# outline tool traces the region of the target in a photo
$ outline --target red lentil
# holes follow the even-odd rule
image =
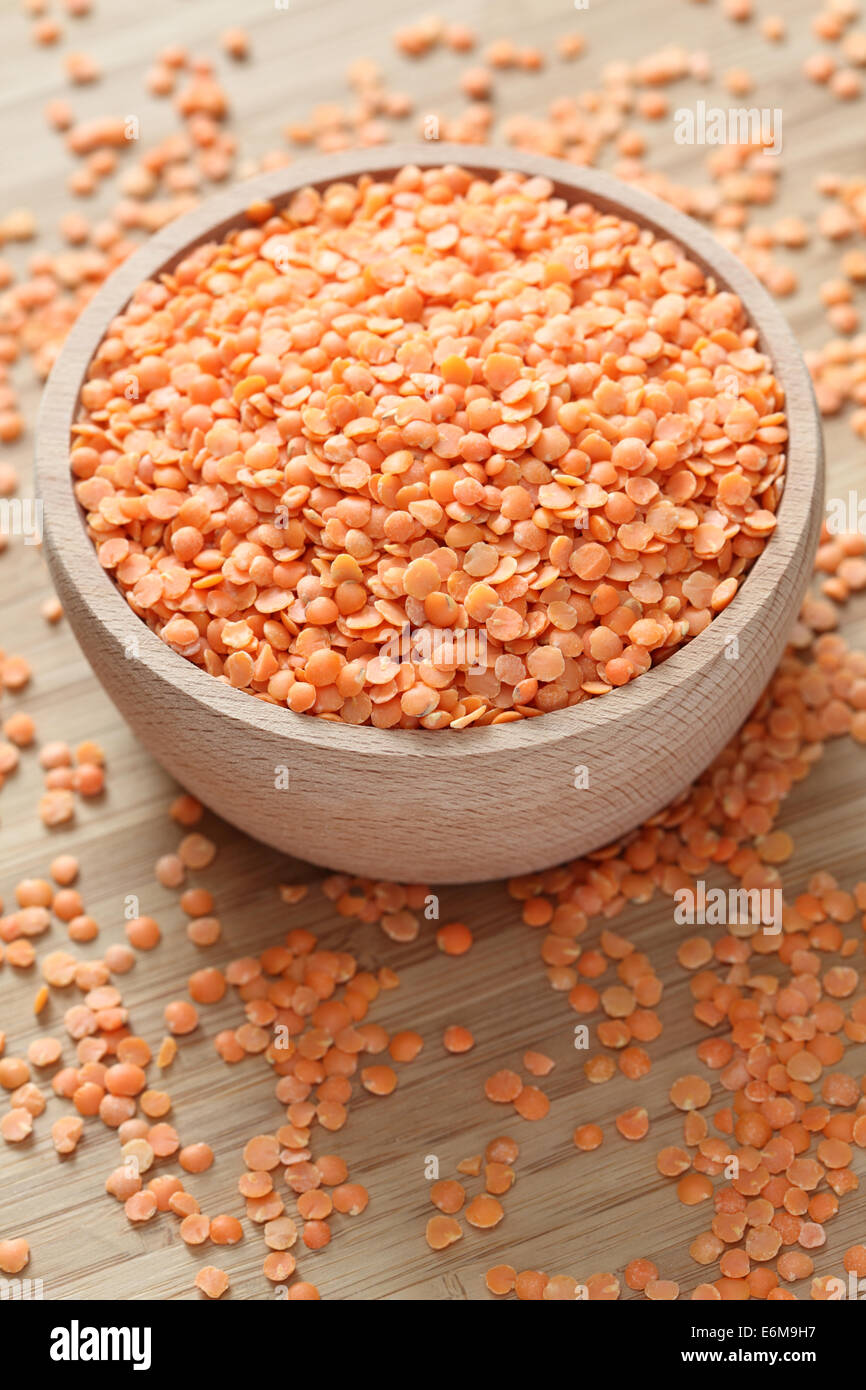
[[[225,1271],[213,1266],[204,1266],[197,1273],[194,1280],[195,1286],[209,1298],[219,1298],[229,1289],[229,1276]]]
[[[17,1274],[28,1264],[30,1257],[29,1243],[24,1239],[19,1237],[8,1239],[0,1240],[0,1269],[6,1274]]]
[[[471,1050],[475,1044],[474,1038],[469,1029],[456,1025],[452,1025],[445,1029],[443,1036],[443,1044],[446,1050],[451,1053],[462,1053]]]
[[[443,1216],[438,1216],[430,1219],[427,1224],[426,1231],[426,1240],[432,1250],[443,1250],[456,1241],[462,1238],[463,1232],[459,1224],[453,1217]]]

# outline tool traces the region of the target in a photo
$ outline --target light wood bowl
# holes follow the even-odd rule
[[[820,423],[807,370],[788,324],[753,276],[700,225],[665,204],[601,172],[515,151],[429,143],[308,160],[231,187],[155,235],[108,280],[75,324],[46,385],[38,430],[37,475],[44,506],[48,562],[66,615],[98,678],[143,744],[188,789],[225,819],[261,841],[309,861],[358,875],[410,882],[468,882],[536,871],[601,847],[662,809],[698,776],[746,718],[776,667],[811,573],[822,513],[823,459]],[[502,170],[547,176],[569,201],[589,200],[675,240],[721,284],[738,294],[785,390],[790,446],[778,526],[732,603],[697,638],[631,684],[575,707],[506,725],[459,731],[381,730],[326,721],[265,703],[219,682],[171,650],[133,612],[97,559],[74,494],[69,464],[70,429],[89,362],[110,321],[123,309],[138,284],[177,262],[191,247],[229,230],[254,200],[269,199],[280,207],[299,187],[355,178],[365,172],[386,177],[408,162],[423,167],[455,163],[489,178]],[[288,791],[274,785],[278,768],[289,769]],[[575,768],[587,769],[588,787],[575,788]],[[728,660],[725,643],[736,636],[740,657]],[[132,638],[139,656],[125,656]]]

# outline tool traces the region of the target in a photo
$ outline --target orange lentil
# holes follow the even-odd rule
[[[487,1192],[493,1195],[501,1195],[510,1189],[514,1182],[515,1178],[514,1170],[502,1164],[486,1164],[485,1171],[485,1185]]]
[[[333,1208],[332,1196],[320,1189],[313,1188],[299,1194],[297,1201],[298,1213],[308,1221],[323,1221],[330,1215]]]
[[[209,1146],[203,1143],[197,1143],[182,1148],[177,1156],[180,1166],[188,1172],[195,1173],[203,1172],[213,1164],[213,1153]]]
[[[108,947],[104,956],[105,963],[111,972],[120,974],[127,973],[135,963],[135,954],[129,947],[119,944],[115,944]]]
[[[33,1127],[33,1118],[29,1110],[21,1106],[14,1106],[0,1118],[0,1135],[8,1143],[18,1143],[29,1137]]]
[[[17,1274],[29,1263],[30,1255],[29,1243],[23,1238],[18,1237],[0,1240],[0,1269],[5,1274]]]
[[[361,1072],[361,1081],[364,1088],[372,1094],[379,1096],[385,1096],[391,1094],[397,1085],[397,1075],[390,1066],[373,1066],[364,1068]]]
[[[127,1138],[122,1145],[121,1152],[126,1165],[133,1165],[138,1173],[148,1171],[153,1164],[155,1153],[153,1148],[146,1138],[142,1137]],[[148,1135],[152,1132],[148,1130]]]
[[[206,890],[199,888],[185,890],[180,899],[180,905],[183,911],[192,917],[206,915],[212,911],[214,904],[213,896]]]
[[[228,55],[236,60],[242,60],[248,56],[249,48],[249,37],[245,30],[237,26],[223,31],[220,37],[220,45]]]
[[[423,1048],[423,1040],[418,1033],[407,1030],[393,1035],[389,1043],[389,1051],[393,1061],[407,1062],[413,1060]]]
[[[480,1229],[489,1229],[496,1225],[503,1219],[504,1211],[500,1202],[493,1196],[486,1194],[481,1194],[473,1199],[465,1209],[465,1218],[470,1225]]]
[[[584,1065],[584,1073],[588,1081],[594,1084],[604,1084],[612,1078],[616,1070],[616,1065],[612,1058],[602,1055],[587,1059]]]
[[[105,1183],[105,1190],[119,1201],[124,1202],[133,1194],[141,1189],[142,1181],[136,1166],[125,1163],[110,1174]]]
[[[175,1035],[182,1035],[192,1032],[198,1025],[198,1010],[192,1005],[185,1001],[174,1001],[165,1006],[164,1012],[165,1021],[171,1033]]]
[[[517,1278],[517,1272],[512,1266],[505,1264],[492,1267],[487,1271],[484,1277],[486,1286],[491,1293],[502,1296],[514,1291]]]
[[[126,934],[131,946],[139,950],[151,950],[157,945],[161,937],[161,933],[158,925],[152,918],[144,916],[130,920],[126,924]]]
[[[670,1092],[670,1099],[675,1106],[682,1110],[689,1110],[698,1109],[708,1104],[711,1094],[711,1089],[709,1085],[703,1078],[696,1076],[685,1076],[678,1079],[673,1085]]]
[[[124,1212],[131,1223],[145,1222],[152,1219],[157,1213],[157,1201],[153,1193],[145,1190],[133,1194],[124,1202]]]
[[[324,1184],[330,1186],[335,1186],[345,1182],[348,1175],[348,1168],[344,1160],[336,1155],[319,1155],[316,1160],[316,1167]]]
[[[206,916],[190,920],[187,926],[187,935],[194,944],[202,947],[214,944],[219,938],[221,934],[221,925],[217,917]]]
[[[213,1266],[204,1266],[197,1273],[194,1280],[195,1286],[209,1298],[219,1298],[229,1289],[229,1276],[225,1271]]]
[[[313,1301],[321,1299],[317,1287],[308,1282],[304,1281],[299,1281],[289,1286],[288,1295],[288,1299],[294,1301]]]
[[[75,801],[71,791],[65,789],[49,790],[40,798],[39,809],[40,818],[47,827],[54,827],[67,823],[75,817]]]
[[[25,687],[31,679],[32,671],[29,662],[21,655],[11,655],[4,658],[0,667],[0,677],[4,686],[8,689],[17,691]]]
[[[683,1176],[677,1186],[677,1196],[684,1205],[695,1205],[713,1196],[713,1185],[709,1178],[699,1173],[690,1173]]]
[[[36,730],[35,723],[31,716],[22,711],[19,711],[7,718],[2,727],[5,737],[18,747],[27,747],[33,742]]]
[[[327,1221],[315,1219],[306,1221],[302,1233],[302,1240],[307,1247],[312,1250],[318,1250],[324,1248],[331,1240],[331,1231]]]
[[[222,999],[226,990],[226,982],[222,972],[214,968],[207,968],[195,972],[190,977],[188,983],[189,994],[196,1003],[207,1004],[215,1003]],[[178,1031],[176,1027],[171,1031]]]
[[[132,1096],[138,1095],[146,1085],[146,1075],[142,1068],[130,1062],[121,1062],[105,1070],[104,1083],[107,1090],[113,1095]]]
[[[242,1225],[238,1219],[228,1215],[221,1214],[211,1219],[209,1232],[211,1241],[215,1244],[226,1245],[232,1245],[237,1243],[242,1239],[243,1233]]]
[[[720,1256],[719,1265],[722,1276],[727,1279],[744,1279],[749,1274],[751,1266],[748,1255],[745,1250],[737,1249],[728,1249]]]
[[[629,1288],[638,1291],[643,1291],[650,1282],[658,1279],[658,1270],[656,1266],[651,1260],[644,1258],[638,1258],[629,1262],[624,1271],[624,1279]]]
[[[803,1222],[800,1227],[797,1239],[800,1245],[805,1249],[819,1248],[826,1242],[826,1234],[822,1226],[815,1222]]]
[[[447,1052],[456,1053],[468,1052],[475,1044],[475,1040],[469,1029],[458,1025],[451,1025],[445,1029],[443,1036],[443,1044]]]
[[[555,1062],[543,1053],[529,1051],[524,1054],[523,1065],[530,1074],[540,1077],[547,1075],[555,1067]]]
[[[679,1285],[674,1281],[653,1278],[648,1281],[644,1287],[645,1296],[649,1299],[655,1301],[667,1301],[676,1300],[679,1296]]]
[[[342,1183],[334,1188],[332,1195],[334,1209],[343,1214],[357,1215],[365,1210],[369,1202],[369,1195],[366,1189],[362,1185],[355,1183]]]
[[[172,1193],[168,1200],[168,1209],[181,1218],[191,1215],[198,1214],[199,1210],[198,1202],[191,1194],[181,1190]]]
[[[584,1151],[590,1151],[600,1146],[603,1141],[603,1132],[600,1126],[593,1124],[586,1124],[575,1129],[573,1137],[575,1146]]]
[[[249,1198],[262,1197],[273,1191],[273,1180],[268,1172],[255,1171],[242,1174],[238,1182],[238,1188],[241,1194]]]
[[[689,1248],[690,1255],[696,1262],[703,1265],[712,1263],[717,1259],[724,1249],[724,1241],[713,1232],[705,1232],[696,1236]]]
[[[297,1228],[295,1222],[289,1217],[281,1216],[265,1223],[263,1230],[263,1234],[266,1245],[274,1251],[283,1251],[288,1249],[297,1242]]]
[[[704,937],[694,937],[682,942],[677,953],[677,959],[684,968],[691,970],[698,969],[708,964],[712,957],[712,950],[710,942]]]
[[[779,1277],[788,1282],[794,1282],[808,1277],[812,1274],[814,1266],[811,1258],[800,1251],[792,1250],[786,1250],[779,1258],[776,1266]]]
[[[119,1041],[116,1052],[118,1061],[124,1063],[131,1063],[140,1067],[146,1067],[151,1059],[151,1050],[145,1039],[130,1034]]]
[[[249,1140],[243,1151],[243,1159],[247,1167],[255,1171],[268,1171],[278,1168],[280,1161],[280,1145],[277,1139],[270,1135],[259,1135]]]
[[[169,813],[174,820],[186,827],[190,827],[198,823],[202,816],[203,810],[201,803],[187,793],[183,793],[172,802],[169,808]]]
[[[154,1090],[146,1090],[140,1095],[139,1104],[144,1114],[151,1118],[159,1118],[168,1113],[171,1108],[171,1098],[167,1093]]]
[[[651,1069],[651,1060],[647,1052],[641,1048],[631,1047],[626,1047],[619,1057],[619,1068],[629,1079],[636,1080],[647,1074]]]
[[[675,1146],[670,1146],[660,1150],[657,1156],[656,1163],[659,1172],[666,1176],[676,1176],[687,1171],[691,1163],[690,1157],[686,1151]]]
[[[463,1207],[466,1195],[464,1185],[454,1180],[439,1180],[430,1187],[430,1201],[442,1212],[449,1215],[454,1215]]]
[[[209,1238],[211,1224],[208,1217],[196,1212],[185,1216],[179,1226],[179,1235],[184,1242],[189,1245],[201,1245]]]
[[[265,1277],[274,1282],[282,1283],[294,1273],[296,1266],[296,1260],[290,1252],[274,1252],[264,1258],[262,1269]]]
[[[488,1099],[498,1103],[505,1103],[514,1102],[524,1088],[520,1077],[517,1073],[504,1069],[487,1078],[484,1084],[484,1093]]]
[[[77,1116],[66,1116],[58,1118],[53,1124],[51,1132],[54,1145],[59,1154],[67,1154],[74,1151],[83,1133],[83,1120]]]
[[[425,1237],[430,1248],[434,1250],[442,1250],[462,1238],[464,1232],[454,1217],[441,1215],[431,1218],[427,1223]]]
[[[185,876],[185,871],[182,861],[175,855],[163,855],[157,861],[155,867],[155,875],[159,883],[165,887],[174,888],[183,883]]]
[[[198,833],[192,833],[182,839],[178,848],[178,856],[185,867],[196,870],[204,869],[211,864],[216,855],[216,845],[206,837]]]
[[[519,1147],[518,1142],[508,1136],[499,1136],[487,1144],[485,1151],[485,1159],[488,1163],[497,1162],[508,1164],[513,1164],[519,1155]]]
[[[260,1198],[251,1198],[247,1199],[246,1209],[248,1217],[254,1222],[262,1225],[282,1215],[284,1211],[284,1204],[281,1198],[275,1193],[269,1193]]]
[[[540,1271],[530,1270],[525,1270],[518,1273],[515,1282],[515,1289],[518,1299],[525,1301],[532,1301],[541,1300],[549,1277]]]
[[[470,948],[473,942],[472,933],[464,923],[454,922],[445,925],[437,930],[436,937],[437,947],[446,954],[458,956],[466,953]]]
[[[649,1118],[645,1107],[634,1107],[618,1115],[615,1120],[616,1128],[623,1137],[630,1140],[639,1140],[645,1137],[649,1129]]]
[[[713,1285],[705,1283],[700,1283],[695,1288],[692,1294],[692,1299],[699,1301],[717,1301],[721,1300],[721,1294],[717,1288]]]
[[[550,1102],[548,1098],[538,1087],[530,1086],[523,1086],[513,1102],[515,1110],[526,1120],[535,1121],[540,1120],[546,1116],[550,1108]]]

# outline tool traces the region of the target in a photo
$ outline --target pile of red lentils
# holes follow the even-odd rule
[[[224,243],[199,247],[161,280],[142,285],[97,350],[82,392],[71,465],[91,538],[130,604],[168,644],[215,677],[268,701],[347,723],[437,729],[499,723],[570,706],[629,682],[702,630],[729,602],[775,524],[787,443],[782,391],[736,296],[718,289],[677,246],[588,205],[568,206],[544,177],[479,179],[458,168],[404,168],[391,180],[301,190],[281,213],[260,204]],[[420,648],[405,658],[392,649],[406,631]]]
[[[544,183],[403,173],[393,184],[332,188],[319,200],[303,194],[284,216],[262,207],[229,246],[197,252],[171,281],[146,287],[100,349],[73,460],[103,559],[143,618],[211,673],[269,699],[331,718],[435,727],[532,715],[606,691],[694,634],[729,598],[772,525],[784,459],[784,423],[775,383],[733,298],[712,292],[682,254],[592,210],[559,208]],[[580,1107],[617,1075],[638,1089],[609,1129],[584,1118],[574,1131],[575,1163],[606,1144],[642,1143],[657,1122],[682,1112],[682,1144],[661,1147],[654,1164],[681,1204],[706,1210],[706,1229],[690,1242],[692,1299],[837,1298],[839,1281],[813,1270],[842,1202],[859,1187],[856,1152],[866,1147],[866,1082],[849,1050],[866,1042],[866,994],[856,964],[866,927],[866,881],[845,886],[824,869],[785,902],[780,935],[743,921],[682,939],[677,956],[694,1000],[695,1066],[661,1098],[648,1090],[664,988],[649,956],[611,921],[723,869],[744,889],[780,889],[795,846],[779,822],[785,800],[839,736],[866,744],[866,658],[838,636],[839,606],[866,587],[866,537],[825,532],[817,558],[818,592],[807,599],[781,665],[748,722],[687,794],[616,846],[508,886],[539,946],[549,985],[593,1032]],[[191,943],[212,955],[166,1008],[162,1038],[134,1034],[121,978],[162,942],[157,920],[141,915],[97,955],[37,944],[63,927],[73,948],[98,941],[73,852],[55,853],[45,877],[19,880],[0,920],[0,971],[39,976],[32,1012],[62,1003],[64,1036],[41,1036],[12,1056],[0,1032],[1,1137],[11,1146],[27,1141],[50,1105],[53,1146],[66,1158],[96,1122],[116,1131],[118,1150],[104,1187],[132,1225],[164,1220],[203,1258],[194,1285],[212,1299],[230,1287],[214,1249],[262,1234],[264,1278],[292,1299],[316,1299],[315,1261],[372,1199],[328,1138],[348,1122],[357,1078],[368,1095],[388,1096],[426,1044],[453,1067],[477,1045],[471,1029],[454,1021],[437,1041],[369,1021],[379,995],[401,983],[387,960],[371,969],[298,927],[257,956],[225,961],[215,897],[200,883],[217,855],[196,800],[180,794],[170,808],[179,843],[154,865],[155,880],[177,893]],[[128,142],[116,117],[78,123],[67,101],[53,100],[46,114],[78,160],[69,191],[82,198],[117,173],[121,202],[103,223],[70,211],[60,227],[69,251],[34,254],[24,280],[0,262],[0,440],[13,442],[23,429],[8,368],[23,351],[44,376],[74,316],[135,241],[195,201],[206,183],[242,172],[212,61],[169,48],[146,74],[150,92],[175,101],[183,128],[121,170]],[[706,220],[776,294],[791,294],[797,276],[775,253],[805,247],[813,233],[798,217],[751,225],[750,212],[774,199],[781,162],[755,147],[724,147],[709,158],[710,185],[681,187],[645,166],[642,123],[668,116],[667,85],[711,75],[708,56],[669,47],[638,62],[602,66],[597,86],[552,103],[547,118],[511,115],[501,133],[515,145],[588,163],[612,149],[616,172]],[[237,1212],[201,1212],[194,1179],[215,1161],[208,1143],[176,1130],[168,1079],[175,1057],[231,989],[239,1021],[212,1038],[227,1067],[258,1054],[273,1076],[280,1121],[238,1153]],[[429,1185],[431,1251],[506,1223],[521,1145],[492,1122],[555,1124],[544,1084],[555,1061],[533,1049],[490,1074],[478,1097],[492,1121],[490,1143]],[[866,179],[823,175],[817,236],[842,248],[838,277],[821,291],[833,338],[810,358],[821,408],[864,434],[866,354],[853,296],[866,271],[856,240],[866,229]],[[102,797],[105,758],[98,744],[41,743],[25,702],[33,674],[24,656],[1,655],[0,682],[16,709],[3,723],[0,778],[15,774],[20,749],[39,748],[45,824],[69,835],[77,797]],[[410,97],[388,89],[377,65],[361,58],[347,74],[355,105],[325,104],[284,131],[288,144],[330,150],[380,143],[413,111]],[[428,661],[405,686],[367,650],[402,621],[441,628],[451,609],[485,630],[495,655],[482,688]],[[496,1264],[483,1277],[491,1294],[525,1299],[679,1298],[680,1286],[643,1251],[619,1268],[563,1274]],[[421,936],[428,888],[329,876],[320,885],[338,920],[380,924],[390,953]],[[853,0],[831,0],[812,24],[822,49],[804,72],[838,101],[857,100],[866,51]],[[471,104],[439,133],[471,144],[489,137],[500,72],[543,69],[550,56],[498,38],[460,79]],[[459,56],[477,48],[473,31],[430,18],[400,31],[395,43],[413,61],[443,44]],[[472,927],[456,920],[430,930],[431,949],[457,962],[474,947]],[[0,1231],[0,1272],[15,1275],[29,1267],[29,1241]],[[52,47],[63,31],[41,0],[30,0],[36,42]],[[3,242],[33,237],[35,217],[21,208],[0,221]],[[68,52],[64,67],[73,85],[99,80],[88,54]],[[410,243],[426,260],[418,285],[392,280]],[[560,260],[563,228],[591,251],[588,270]],[[866,1244],[837,1252],[833,1268],[866,1277]],[[359,291],[352,250],[386,247]],[[206,344],[172,330],[182,313],[211,325]],[[552,61],[579,60],[586,37],[567,33]],[[247,35],[231,30],[222,45],[234,61],[248,58]],[[769,44],[785,40],[785,21],[766,14],[760,31]],[[730,22],[751,23],[752,0],[725,0]],[[737,68],[723,78],[730,93],[750,91],[751,75]],[[114,388],[132,371],[142,394],[134,406]],[[0,496],[15,494],[15,469],[0,464]],[[304,900],[305,885],[279,886],[288,908]],[[402,701],[415,690],[437,703],[426,712]],[[265,155],[258,168],[287,163],[286,149]],[[63,616],[51,597],[40,608],[49,624]],[[567,361],[580,323],[585,353]],[[464,277],[458,301],[442,269]],[[65,0],[72,23],[89,0]],[[291,603],[258,607],[263,593]]]

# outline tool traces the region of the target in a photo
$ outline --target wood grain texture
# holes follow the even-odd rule
[[[416,1026],[427,1044],[388,1101],[358,1093],[347,1128],[330,1143],[372,1193],[365,1216],[344,1223],[327,1251],[298,1261],[327,1299],[483,1299],[482,1270],[499,1261],[586,1276],[644,1253],[689,1291],[701,1278],[686,1249],[706,1221],[700,1209],[683,1210],[653,1164],[657,1147],[680,1140],[680,1119],[666,1101],[672,1079],[696,1068],[688,986],[674,960],[680,934],[662,902],[630,909],[619,924],[650,955],[666,987],[652,1073],[642,1082],[588,1087],[572,1044],[573,1013],[546,985],[537,944],[499,883],[441,889],[441,916],[471,923],[477,945],[459,962],[438,955],[428,929],[412,946],[396,947],[375,928],[341,924],[314,884],[307,900],[292,911],[279,904],[275,884],[319,875],[209,818],[205,827],[221,844],[220,857],[201,879],[214,892],[226,937],[206,958],[215,964],[279,941],[288,924],[309,926],[332,948],[349,947],[370,968],[386,962],[400,972],[401,987],[377,1001],[370,1018],[390,1028]],[[18,877],[45,874],[50,856],[65,848],[80,855],[85,902],[103,929],[88,958],[122,938],[123,897],[134,892],[161,923],[165,940],[123,981],[135,1028],[156,1043],[163,1033],[162,1010],[203,957],[189,942],[174,895],[154,884],[152,865],[179,837],[164,813],[175,786],[133,736],[93,676],[68,627],[47,628],[36,613],[49,584],[38,551],[18,546],[0,557],[0,646],[30,657],[37,675],[25,698],[4,697],[3,717],[20,704],[34,713],[41,739],[100,737],[111,770],[105,800],[82,806],[74,830],[51,835],[37,820],[40,773],[29,755],[0,792],[0,893],[7,902]],[[457,112],[456,77],[465,62],[445,53],[413,66],[393,55],[388,35],[417,8],[395,0],[360,7],[352,0],[293,0],[289,15],[264,7],[239,15],[236,0],[153,0],[144,8],[101,0],[92,18],[68,29],[67,45],[92,50],[107,75],[100,87],[72,94],[78,113],[142,111],[149,139],[168,132],[172,118],[141,91],[141,69],[165,42],[179,41],[214,54],[216,34],[239,21],[250,27],[255,63],[228,73],[236,123],[248,154],[272,147],[284,122],[302,118],[316,101],[344,99],[341,70],[361,52],[380,59],[396,86],[411,89],[419,111]],[[730,25],[713,7],[676,0],[641,0],[639,18],[626,0],[601,0],[580,14],[563,0],[446,3],[437,6],[448,17],[478,24],[486,40],[506,33],[550,51],[555,35],[575,26],[588,34],[588,57],[573,65],[553,63],[541,78],[515,72],[497,80],[498,109],[543,112],[549,99],[593,85],[604,62],[640,57],[653,42],[708,48],[717,72],[742,64],[757,78],[756,101],[785,110],[785,152],[781,196],[764,220],[794,212],[812,220],[821,204],[811,187],[818,172],[862,173],[863,103],[842,107],[799,75],[815,7],[802,0],[786,0],[789,42],[770,47],[754,25]],[[34,1251],[29,1273],[44,1279],[46,1298],[188,1299],[200,1258],[182,1246],[167,1219],[136,1232],[101,1187],[118,1151],[115,1136],[91,1124],[75,1159],[58,1164],[47,1131],[61,1109],[53,1100],[27,1146],[0,1149],[0,1235],[26,1234]],[[206,1140],[217,1152],[214,1167],[194,1184],[204,1210],[239,1212],[235,1183],[246,1138],[279,1122],[270,1076],[252,1060],[228,1071],[212,1051],[215,1030],[240,1019],[228,1000],[206,1013],[206,1036],[187,1039],[170,1077],[175,1121],[184,1141]],[[10,78],[0,96],[0,145],[8,205],[33,204],[48,235],[69,201],[62,184],[71,162],[42,120],[43,101],[63,89],[59,53],[32,49],[20,13],[0,14],[0,40]],[[781,822],[797,843],[785,887],[797,893],[816,869],[829,868],[846,886],[863,873],[863,754],[840,740],[786,802]],[[505,1221],[492,1233],[472,1233],[445,1254],[433,1257],[422,1240],[430,1207],[422,1171],[426,1154],[438,1154],[444,1174],[503,1130],[517,1135],[523,1147]],[[549,1118],[537,1126],[514,1120],[480,1098],[483,1078],[498,1067],[517,1066],[528,1045],[556,1057],[557,1067],[543,1085],[553,1100]],[[816,288],[836,267],[836,250],[818,239],[807,253],[787,258],[801,273],[801,288],[783,307],[801,344],[816,348],[828,335]],[[37,1024],[31,1010],[35,981],[0,969],[0,1022],[14,1056],[44,1032],[62,1035],[63,1003],[53,1003]],[[249,1228],[240,1246],[204,1256],[231,1271],[233,1297],[268,1299],[260,1237]],[[827,425],[830,497],[862,486],[863,451],[841,419]],[[704,151],[674,145],[669,122],[649,130],[651,164],[684,181],[703,181]],[[866,1238],[863,1199],[848,1197],[816,1262],[816,1273],[839,1273],[842,1249]],[[641,1097],[654,1124],[649,1142],[630,1146],[610,1132],[612,1118]],[[444,1057],[441,1029],[453,1021],[472,1027],[479,1047],[462,1059]],[[602,1122],[609,1137],[595,1154],[576,1155],[570,1137],[576,1123]],[[847,609],[842,630],[854,645],[866,645],[866,606],[859,600]],[[704,96],[723,100],[718,83],[673,88],[672,106]],[[562,816],[567,791],[551,784],[544,817],[551,829]],[[26,471],[32,439],[8,454]],[[863,1048],[850,1054],[856,1076],[866,1070]],[[25,265],[29,248],[10,248],[9,258]],[[854,1165],[864,1183],[866,1166],[859,1150]],[[234,754],[214,743],[208,756]],[[27,389],[31,420],[38,393]]]
[[[823,507],[823,453],[818,417],[807,371],[790,328],[758,281],[698,223],[603,173],[504,149],[475,151],[433,142],[306,160],[227,189],[163,230],[124,264],[92,300],[67,339],[43,394],[37,439],[37,487],[44,502],[49,566],[70,623],[99,679],[145,746],[210,808],[246,832],[285,852],[364,877],[465,883],[538,870],[605,845],[655,813],[681,793],[717,754],[752,708],[781,656],[811,572]],[[788,462],[778,526],[730,605],[705,631],[657,668],[605,697],[517,724],[461,731],[377,730],[310,718],[257,700],[216,681],[171,650],[141,623],[99,564],[74,497],[67,445],[87,367],[108,325],[124,307],[138,284],[175,265],[194,245],[222,237],[254,202],[282,206],[298,188],[355,179],[363,171],[387,178],[403,166],[458,163],[488,178],[505,168],[550,178],[556,194],[575,202],[585,199],[680,243],[721,284],[738,294],[785,392],[789,434]],[[209,753],[214,747],[233,747],[232,778],[227,780]],[[559,792],[561,812],[552,825],[545,814],[552,788]],[[575,786],[575,767],[586,768],[587,785]]]

